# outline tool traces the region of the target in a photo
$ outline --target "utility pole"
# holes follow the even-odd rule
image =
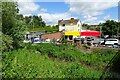
[[[118,23],[120,23],[120,0],[118,3]],[[120,26],[118,24],[118,29],[117,38],[119,39],[120,32],[119,31],[120,27],[119,29]]]
[[[33,44],[34,42],[34,17],[32,23],[33,21]]]
[[[31,42],[34,43],[34,24],[33,15],[30,22],[31,24],[32,22],[33,29],[32,33]]]
[[[102,30],[102,26],[100,26],[100,42],[101,40],[101,36]]]
[[[120,34],[119,30],[120,28],[119,29],[120,25],[119,27],[120,20],[120,0],[118,3],[118,31],[117,35],[118,41],[120,38],[119,39]],[[120,41],[119,40],[118,45],[119,45]],[[118,47],[118,49],[119,49],[119,48]]]

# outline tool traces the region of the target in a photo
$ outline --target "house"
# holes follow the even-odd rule
[[[82,28],[82,25],[80,20],[78,19],[71,18],[70,20],[65,20],[61,19],[63,20],[58,20],[59,30],[59,31],[63,31],[64,29],[65,32],[70,31],[79,31],[80,32]]]
[[[77,19],[72,18],[68,20],[65,20],[61,19],[63,20],[58,20],[59,31],[64,31],[65,33],[65,38],[68,40],[73,40],[75,37],[80,36],[80,33],[82,29],[82,25],[80,20],[78,19]]]

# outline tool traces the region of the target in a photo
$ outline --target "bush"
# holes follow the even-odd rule
[[[2,41],[2,45],[0,46],[2,51],[2,52],[12,50],[10,49],[14,49],[13,48],[12,44],[13,46],[13,41],[11,37],[2,33],[0,33],[0,37]]]
[[[105,68],[101,77],[101,78],[105,78],[115,80],[113,79],[119,80],[120,78],[120,52],[119,50],[111,60],[107,66]]]
[[[87,48],[89,46],[86,44],[82,44],[82,48],[83,47]]]
[[[2,58],[3,58],[2,69],[2,74],[3,78],[99,78],[102,73],[103,69],[107,63],[111,60],[114,55],[116,51],[114,50],[94,50],[93,52],[89,53],[83,52],[76,48],[71,45],[65,45],[57,46],[56,44],[52,43],[48,43],[34,44],[28,43],[25,48],[11,51],[12,52],[4,52]]]
[[[34,53],[30,51],[25,48],[25,49],[14,50],[14,51],[9,52],[5,52],[3,56],[2,74],[2,77],[5,78],[17,78],[15,79],[22,78],[83,78],[81,77],[86,78],[99,78],[99,76],[101,73],[101,72],[94,70],[91,71],[89,68],[82,66],[77,62],[68,63],[55,60],[55,61],[50,60],[48,57],[49,56]]]
[[[42,54],[50,56],[54,58],[58,58],[64,60],[65,59],[67,61],[73,61],[77,59],[78,56],[79,58],[78,53],[82,53],[80,51],[75,48],[73,47],[75,46],[69,45],[65,45],[57,46],[56,44],[52,43],[42,43],[40,44],[31,45],[29,44],[27,45],[27,49],[29,49],[31,51],[37,51],[41,53]]]
[[[15,26],[17,27],[12,28],[13,32],[12,34],[13,42],[13,47],[17,49],[23,47],[24,47],[24,42],[23,44],[24,36],[25,35],[27,31],[27,27],[25,22],[21,20],[16,20],[16,25]]]

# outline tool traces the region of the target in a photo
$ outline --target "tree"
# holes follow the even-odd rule
[[[14,22],[16,22],[16,18],[18,10],[17,5],[15,2],[2,2],[2,32],[7,35],[11,35],[13,31],[12,32],[12,28],[14,28],[16,23]]]
[[[26,27],[26,25],[23,20],[23,16],[18,14],[18,10],[19,11],[17,7],[17,3],[15,2],[3,2],[2,5],[2,33],[6,35],[7,35],[8,38],[11,37],[13,41],[13,43],[12,43],[14,48],[19,48],[21,45],[23,41],[24,36]]]
[[[11,37],[2,33],[1,31],[0,33],[0,37],[2,37],[2,45],[0,47],[2,51],[7,51],[14,48],[13,47],[12,44],[13,46],[13,41]]]
[[[18,14],[17,17],[18,20],[24,20],[24,18],[22,14]]]
[[[24,17],[26,24],[28,24],[30,27],[30,29],[33,25],[34,22],[34,27],[45,27],[46,25],[47,24],[43,21],[41,16],[37,16],[33,15],[35,16],[25,16],[25,19]],[[33,20],[31,23],[32,18]]]
[[[118,31],[120,27],[119,22],[117,22],[113,20],[107,20],[106,22],[102,24],[102,30],[104,35],[108,35],[112,37],[114,36],[112,35],[116,35],[120,32]]]
[[[13,29],[12,38],[14,39],[13,46],[14,46],[17,48],[25,46],[23,44],[24,36],[26,33],[28,29],[27,30],[27,26],[25,22],[21,20],[16,20],[16,24],[17,22],[16,26],[18,26]]]

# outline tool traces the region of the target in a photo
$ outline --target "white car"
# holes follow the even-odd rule
[[[46,39],[45,42],[48,43],[50,42],[50,39]]]
[[[107,39],[105,43],[105,45],[114,45],[116,42],[118,45],[119,40],[117,39]]]
[[[31,40],[25,40],[22,42],[27,43],[31,42]]]

